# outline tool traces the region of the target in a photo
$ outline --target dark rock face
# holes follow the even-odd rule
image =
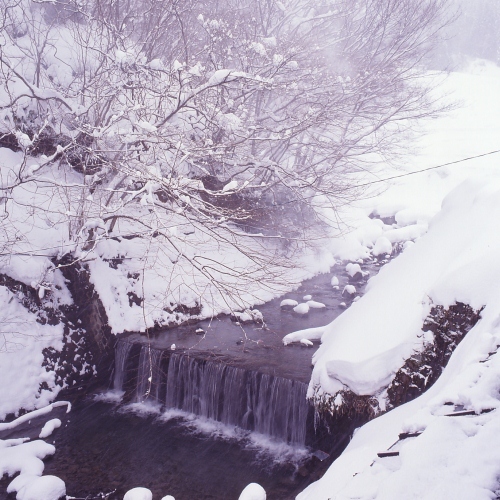
[[[106,386],[109,382],[114,364],[114,350],[116,339],[111,333],[105,309],[89,279],[89,271],[79,263],[72,263],[72,256],[66,256],[59,264],[74,302],[72,306],[60,308],[69,328],[65,331],[64,346],[61,352],[47,351],[48,368],[56,370],[57,380],[64,388],[60,396],[69,397],[75,394],[84,393],[96,386]]]
[[[5,287],[15,294],[21,305],[36,316],[36,321],[41,324],[57,325],[63,324],[63,347],[61,351],[57,351],[52,347],[44,349],[44,360],[43,365],[47,371],[54,372],[56,384],[63,388],[63,394],[67,395],[77,391],[83,391],[84,387],[93,379],[96,371],[94,357],[89,345],[84,329],[75,317],[77,306],[66,306],[60,307],[52,292],[48,290],[41,299],[36,289],[4,274],[0,274],[0,285]],[[49,389],[45,382],[39,386],[39,391]]]
[[[371,396],[359,396],[348,390],[342,390],[332,395],[322,394],[321,396],[315,395],[313,399],[315,408],[314,421],[308,424],[307,444],[314,449],[319,449],[330,454],[330,460],[336,459],[342,452],[348,444],[355,429],[361,426],[381,413],[377,399]]]
[[[396,407],[414,399],[431,387],[438,379],[456,347],[470,330],[474,327],[480,318],[481,310],[475,310],[468,305],[459,302],[446,309],[441,306],[434,306],[424,323],[422,331],[431,331],[434,335],[434,341],[426,346],[423,351],[415,354],[409,358],[397,373],[388,390],[389,407]]]

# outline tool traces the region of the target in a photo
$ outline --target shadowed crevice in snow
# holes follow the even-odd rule
[[[389,407],[391,408],[399,406],[416,398],[432,386],[437,380],[446,366],[455,349],[469,331],[474,327],[481,317],[481,310],[476,310],[464,303],[458,302],[448,308],[439,305],[433,307],[422,328],[424,332],[432,332],[434,336],[433,341],[425,345],[423,350],[411,356],[396,374],[395,378],[387,390]]]

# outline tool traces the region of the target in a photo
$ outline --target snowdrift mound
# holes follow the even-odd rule
[[[423,332],[422,327],[433,306],[448,307],[458,302],[470,305],[473,309],[478,310],[488,303],[488,299],[494,291],[500,270],[497,265],[500,239],[495,233],[494,222],[500,214],[499,183],[469,180],[458,187],[444,200],[442,209],[430,225],[429,232],[387,266],[369,282],[365,296],[326,328],[322,337],[322,345],[313,358],[315,365],[309,391],[309,397],[335,393],[346,388],[359,395],[381,396],[407,358],[416,352],[422,351],[426,344],[433,341],[433,332]]]
[[[321,480],[307,488],[297,499],[383,499],[406,498],[430,499],[445,498],[470,499],[495,498],[498,493],[498,446],[500,374],[500,358],[497,353],[500,346],[500,292],[497,284],[500,277],[500,238],[495,228],[500,212],[500,181],[468,180],[458,187],[445,199],[440,213],[431,221],[429,232],[384,269],[370,282],[370,289],[362,299],[326,328],[321,349],[317,353],[310,393],[321,391],[333,393],[344,387],[360,394],[376,395],[383,401],[385,385],[406,353],[417,350],[432,340],[430,331],[424,335],[421,329],[423,319],[432,307],[449,308],[457,303],[467,304],[476,311],[482,308],[481,317],[456,348],[440,378],[425,394],[370,422],[356,432],[349,446]],[[354,369],[368,360],[361,371]]]

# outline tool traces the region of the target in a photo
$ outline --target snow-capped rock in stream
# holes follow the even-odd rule
[[[142,487],[137,487],[128,491],[124,496],[123,500],[152,500],[153,496],[151,491],[149,489]]]
[[[256,483],[251,483],[247,485],[240,495],[238,500],[266,500],[267,495],[263,487]]]

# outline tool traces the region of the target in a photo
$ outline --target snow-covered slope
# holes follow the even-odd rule
[[[498,262],[500,239],[496,226],[500,216],[500,180],[495,181],[466,181],[448,196],[441,212],[433,221],[428,234],[386,268],[372,284],[370,291],[327,331],[327,339],[318,355],[313,381],[318,381],[332,391],[340,379],[360,393],[374,393],[381,387],[383,376],[388,378],[401,358],[386,355],[384,347],[392,352],[402,352],[418,340],[419,327],[430,302],[447,306],[461,300],[477,308],[484,306],[481,319],[460,344],[438,382],[423,396],[372,421],[357,432],[348,448],[320,481],[301,494],[299,499],[342,498],[492,498],[491,492],[497,485],[498,468],[491,465],[500,457],[490,444],[500,424],[497,410],[481,416],[444,417],[454,409],[446,403],[478,412],[499,408],[500,372],[500,357],[496,354],[500,341],[500,266]],[[422,432],[422,436],[402,441],[395,449],[400,450],[400,457],[379,459],[370,467],[378,452],[386,451],[405,432]],[[343,364],[324,354],[329,350],[339,357],[344,355]],[[375,357],[368,360],[369,371],[361,359],[368,354]],[[341,340],[347,334],[353,344]],[[358,371],[351,359],[363,368]],[[360,347],[366,341],[365,350]]]
[[[500,457],[496,443],[500,422],[498,416],[500,381],[500,359],[496,353],[500,342],[500,278],[498,221],[500,217],[500,155],[492,156],[448,167],[440,178],[439,170],[400,179],[373,204],[383,216],[396,215],[396,220],[417,221],[417,213],[431,215],[446,196],[437,215],[431,219],[428,232],[371,280],[366,295],[324,330],[321,347],[314,357],[315,365],[310,389],[332,394],[346,386],[357,394],[384,397],[383,392],[406,357],[430,339],[420,329],[432,305],[450,306],[459,301],[481,310],[481,319],[458,346],[440,378],[428,393],[374,420],[357,431],[348,447],[322,479],[305,490],[297,499],[440,499],[444,498],[465,499],[496,498],[498,487],[498,465]],[[437,122],[443,127],[425,139],[425,156],[438,163],[499,149],[498,127],[500,72],[498,68],[475,64],[473,74],[453,74],[447,85],[454,85],[466,106],[455,111],[449,119]],[[399,451],[398,457],[377,458],[377,452]],[[476,414],[448,417],[454,410],[469,410]],[[416,437],[398,440],[400,433],[417,433]]]

